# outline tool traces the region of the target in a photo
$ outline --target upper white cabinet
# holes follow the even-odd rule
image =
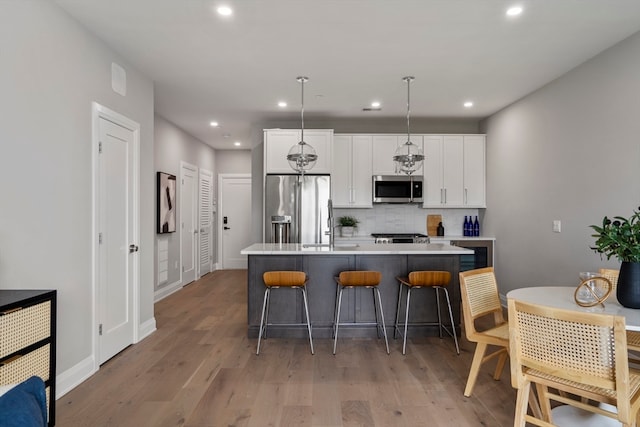
[[[341,135],[334,135],[333,144],[332,181],[332,198],[334,207],[347,208],[372,208],[372,143],[373,137],[369,135]]]
[[[451,207],[469,207],[482,208],[486,207],[485,186],[485,135],[424,135],[424,147],[426,156],[424,178],[424,207],[434,208]]]
[[[290,166],[286,158],[291,147],[299,142],[301,138],[301,129],[264,129],[264,173],[296,173]],[[315,149],[318,159],[315,166],[309,173],[320,174],[331,174],[333,135],[333,129],[319,130],[304,130],[304,141]]]
[[[407,138],[407,134],[389,134],[387,135],[373,135],[373,175],[394,175],[398,174],[393,158],[395,152],[398,147],[406,142]],[[411,135],[412,143],[423,149],[423,135]],[[422,174],[422,167],[415,172],[416,176]]]

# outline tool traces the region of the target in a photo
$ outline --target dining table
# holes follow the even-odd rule
[[[640,331],[640,309],[627,308],[621,305],[613,292],[603,303],[588,307],[584,307],[577,304],[574,298],[574,295],[577,285],[571,286],[539,286],[519,288],[509,291],[506,296],[509,299],[513,299],[525,302],[558,308],[583,312],[589,312],[616,315],[625,317],[626,325],[626,330],[636,331]]]

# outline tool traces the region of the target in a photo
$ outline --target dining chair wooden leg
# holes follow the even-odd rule
[[[514,427],[525,427],[527,410],[531,386],[531,382],[526,382],[522,387],[518,389],[516,403],[514,419]]]
[[[550,401],[547,395],[548,393],[548,388],[541,384],[536,383],[536,390],[538,398],[537,401],[531,392],[531,397],[534,397],[534,401],[533,404],[530,401],[530,405],[532,405],[532,411],[536,417],[541,418],[548,422],[551,422],[551,410]],[[533,405],[535,403],[535,409]],[[538,411],[536,414],[536,410]]]
[[[497,363],[493,378],[495,381],[499,380],[509,355],[506,349],[504,349],[504,353],[500,355]]]
[[[483,342],[478,342],[476,347],[469,374],[467,382],[464,393],[464,396],[468,397],[471,396],[474,387],[478,376],[480,367],[482,364],[486,350],[488,345]]]

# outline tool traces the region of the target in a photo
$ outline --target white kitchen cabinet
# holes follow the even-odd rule
[[[426,156],[424,178],[424,207],[432,208],[453,207],[471,207],[482,208],[486,207],[485,186],[485,135],[424,135],[425,152]]]
[[[465,194],[464,196],[465,206],[476,207],[486,207],[486,144],[484,135],[464,135],[464,182]]]
[[[291,147],[299,142],[301,138],[301,129],[264,129],[264,173],[295,173],[286,158]],[[304,130],[304,141],[315,149],[318,159],[314,168],[309,171],[309,173],[320,174],[331,174],[333,135],[333,129],[313,130]]]
[[[395,163],[393,161],[393,157],[397,148],[406,142],[407,138],[407,134],[389,134],[387,135],[373,135],[373,175],[397,175]],[[423,149],[423,136],[411,134],[411,139],[412,143]],[[421,175],[423,170],[422,167],[415,172],[415,175]]]
[[[332,184],[332,198],[334,207],[345,208],[372,208],[372,135],[335,135],[333,141]]]

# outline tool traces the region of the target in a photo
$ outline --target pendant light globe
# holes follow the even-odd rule
[[[291,168],[295,171],[302,174],[312,169],[315,165],[318,157],[314,148],[304,141],[304,83],[308,81],[308,77],[300,76],[295,79],[301,83],[301,139],[296,145],[292,146],[287,155],[287,159]]]
[[[412,174],[421,168],[424,160],[424,155],[421,148],[411,142],[410,125],[410,82],[415,79],[413,76],[407,76],[402,79],[407,83],[407,140],[405,143],[398,147],[393,156],[393,161],[395,162],[397,171],[408,175]]]

